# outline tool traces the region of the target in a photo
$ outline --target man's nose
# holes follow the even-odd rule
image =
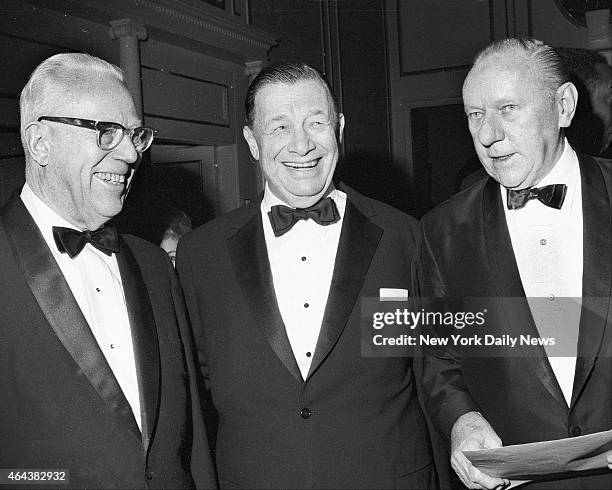
[[[496,142],[504,139],[504,134],[503,129],[497,115],[490,113],[484,115],[482,122],[478,130],[478,139],[481,144],[486,147],[489,147]]]
[[[292,151],[301,155],[305,155],[312,150],[315,146],[307,131],[306,131],[301,127],[297,127],[293,133],[289,148],[291,152]]]
[[[129,164],[133,164],[137,161],[139,157],[139,153],[136,149],[130,134],[124,134],[123,138],[119,144],[114,150],[117,158],[122,160]]]

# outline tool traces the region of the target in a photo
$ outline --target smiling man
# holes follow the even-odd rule
[[[26,161],[26,185],[0,210],[0,312],[0,468],[10,468],[14,476],[4,472],[1,483],[45,483],[64,488],[187,488],[215,486],[203,427],[187,324],[181,294],[169,260],[160,248],[131,236],[122,236],[105,224],[121,211],[137,162],[153,141],[154,129],[142,126],[119,69],[100,59],[84,54],[58,54],[37,66],[20,96],[21,135]],[[197,471],[190,472],[190,457]]]
[[[403,488],[407,489],[436,488],[425,421],[416,398],[411,358],[361,358],[361,297],[378,297],[382,288],[407,289],[410,283],[412,258],[416,248],[414,219],[333,182],[345,117],[338,113],[331,91],[319,73],[307,65],[284,63],[265,68],[253,81],[246,96],[247,123],[243,133],[254,158],[258,160],[266,181],[263,199],[206,224],[180,240],[176,266],[184,289],[201,365],[219,415],[216,457],[221,488]]]
[[[468,125],[478,157],[489,175],[430,212],[422,221],[423,240],[419,256],[418,277],[422,296],[460,298],[471,297],[490,298],[486,334],[539,337],[552,333],[564,350],[531,349],[513,355],[510,350],[496,349],[493,356],[453,347],[428,348],[425,367],[424,390],[427,410],[441,433],[450,441],[451,465],[467,488],[503,488],[510,482],[484,474],[470,464],[462,451],[578,436],[612,428],[612,306],[610,299],[612,281],[611,162],[576,153],[563,135],[575,112],[577,94],[556,51],[537,40],[508,39],[495,42],[478,54],[462,88]],[[588,473],[558,474],[524,487],[589,489],[610,488],[612,480],[607,468]]]

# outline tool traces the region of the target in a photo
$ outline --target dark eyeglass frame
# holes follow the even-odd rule
[[[143,126],[132,129],[125,128],[120,123],[100,121],[78,118],[47,116],[42,116],[37,119],[39,122],[44,120],[80,127],[97,131],[97,137],[96,141],[99,148],[105,151],[109,151],[117,147],[122,141],[127,133],[138,153],[142,153],[148,149],[152,143],[157,130],[149,127]],[[120,129],[123,133],[122,137],[112,146],[102,145],[101,138],[102,133],[109,128]],[[150,131],[151,136],[145,147],[139,150],[132,139],[135,132],[143,129]]]

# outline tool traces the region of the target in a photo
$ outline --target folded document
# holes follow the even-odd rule
[[[612,429],[601,432],[581,436],[556,440],[514,445],[491,449],[472,451],[464,451],[464,455],[468,458],[473,465],[486,474],[496,477],[520,480],[529,480],[539,476],[570,472],[607,468],[606,456],[612,453]]]

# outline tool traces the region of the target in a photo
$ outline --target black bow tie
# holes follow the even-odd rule
[[[89,243],[96,248],[109,256],[114,252],[119,252],[119,239],[118,234],[115,228],[111,226],[107,226],[94,231],[79,231],[74,229],[54,226],[52,229],[55,242],[59,251],[68,254],[70,258],[76,257],[82,250],[87,243]]]
[[[272,206],[268,214],[275,236],[278,237],[286,233],[301,219],[306,220],[311,219],[320,225],[326,226],[334,223],[341,219],[335,203],[332,199],[328,197],[307,208],[292,208],[282,205],[278,205]]]
[[[536,188],[530,188],[519,190],[507,190],[507,205],[508,209],[519,209],[525,206],[528,201],[532,199],[537,199],[545,205],[556,209],[560,209],[564,201],[567,189],[567,185],[563,184],[554,184]]]

